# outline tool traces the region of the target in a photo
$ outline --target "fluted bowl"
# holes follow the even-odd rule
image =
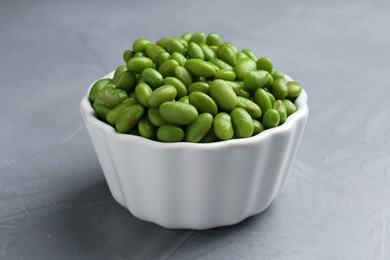
[[[81,103],[81,113],[113,197],[118,203],[126,208],[137,218],[169,228],[204,229],[235,224],[266,209],[281,190],[289,173],[301,139],[308,116],[307,95],[304,89],[296,100],[297,111],[288,117],[282,125],[265,131],[252,137],[211,143],[190,143],[186,142],[166,143],[150,140],[139,136],[117,133],[115,129],[97,118],[86,94]],[[112,72],[104,77],[112,77]]]

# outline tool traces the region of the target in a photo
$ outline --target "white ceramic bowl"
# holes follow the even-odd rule
[[[304,90],[296,101],[298,110],[289,116],[283,125],[264,131],[254,137],[209,143],[164,143],[137,136],[118,133],[109,125],[97,119],[86,94],[81,103],[81,112],[111,192],[116,201],[128,209],[135,217],[169,228],[203,229],[234,224],[248,217],[262,212],[280,192],[288,175],[300,141],[308,117],[307,96]],[[112,77],[112,72],[104,77]]]

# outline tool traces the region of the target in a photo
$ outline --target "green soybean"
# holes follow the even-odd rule
[[[239,61],[246,58],[249,58],[245,53],[241,52],[237,52],[236,55],[236,59],[235,64],[239,63],[237,62]]]
[[[161,105],[164,102],[173,100],[176,97],[177,93],[176,88],[171,85],[164,85],[155,89],[148,99],[148,102],[149,106],[153,107],[157,107]]]
[[[278,111],[276,109],[270,108],[265,112],[263,116],[262,123],[266,129],[273,128],[279,125],[280,120],[280,116]]]
[[[199,59],[204,60],[204,53],[201,47],[197,44],[193,42],[190,42],[188,46],[187,53],[189,58]]]
[[[266,111],[271,108],[272,108],[272,104],[270,99],[267,93],[264,89],[260,88],[258,88],[254,93],[254,102],[260,107],[262,112]]]
[[[187,70],[196,75],[202,77],[210,77],[214,75],[216,71],[214,67],[208,62],[200,59],[188,59],[184,66]]]
[[[152,124],[148,117],[144,117],[139,121],[138,126],[138,131],[141,136],[150,139],[154,139],[156,138],[157,128],[156,126]]]
[[[148,84],[144,83],[138,83],[135,88],[135,96],[138,101],[143,105],[147,107],[149,106],[149,105],[148,101],[153,92],[153,91]]]
[[[186,96],[181,97],[178,101],[178,102],[182,102],[185,103],[190,104],[189,101],[189,96],[186,95]]]
[[[201,113],[209,113],[214,116],[218,113],[218,109],[217,105],[213,99],[211,97],[204,93],[199,91],[196,91],[189,94],[189,103],[196,107],[197,111]]]
[[[176,39],[169,41],[167,48],[167,51],[171,54],[175,52],[177,52],[183,54],[186,52],[186,49],[184,45],[178,40],[174,40]]]
[[[120,104],[115,107],[107,113],[106,118],[107,122],[113,126],[115,126],[118,118],[121,112],[126,108],[134,104],[136,104],[139,102],[134,98],[129,98],[125,100]]]
[[[124,90],[115,88],[109,88],[105,87],[100,91],[98,92],[96,97],[94,101],[94,105],[103,105],[111,109],[113,108],[124,101],[128,96],[126,92]]]
[[[214,79],[220,79],[230,81],[234,81],[236,78],[236,73],[234,71],[230,70],[225,70],[224,69],[216,71],[215,76],[214,74]]]
[[[155,107],[150,107],[148,110],[148,118],[151,122],[154,125],[158,127],[163,125],[167,123],[166,122],[161,116],[159,112],[159,109]]]
[[[232,66],[235,64],[236,55],[237,51],[231,46],[228,44],[224,43],[220,45],[217,52],[218,58],[222,59],[223,60],[227,63]]]
[[[257,60],[257,57],[256,56],[251,50],[247,49],[243,49],[241,52],[245,53],[248,57],[255,61]]]
[[[183,54],[176,52],[175,52],[171,54],[170,58],[176,60],[179,64],[180,66],[184,66],[184,65],[187,60],[187,59]]]
[[[209,132],[212,127],[213,120],[213,116],[209,113],[201,113],[203,114],[199,114],[198,118],[192,123],[186,127],[185,140],[185,141],[189,142],[193,142],[197,143],[198,142]]]
[[[112,79],[108,78],[104,78],[95,82],[91,88],[90,92],[89,93],[89,100],[93,102],[95,99],[99,91],[100,92],[107,84],[112,83]]]
[[[247,98],[240,96],[238,96],[237,99],[237,107],[243,108],[244,109],[249,113],[252,118],[257,118],[261,116],[262,112],[260,107],[254,102]]]
[[[120,75],[125,71],[126,71],[129,69],[125,66],[127,65],[121,65],[117,67],[114,73],[113,79],[112,80],[113,84],[115,84],[116,85]]]
[[[109,112],[112,109],[108,107],[101,104],[95,104],[95,102],[93,106],[97,115],[101,120],[106,121],[106,117]]]
[[[237,96],[231,87],[223,80],[218,79],[213,81],[210,85],[210,89],[209,93],[212,98],[216,103],[222,110],[230,110],[237,106]]]
[[[216,53],[206,44],[204,43],[203,43],[199,44],[199,45],[203,52],[204,60],[208,61],[211,60],[211,59],[216,57]]]
[[[186,87],[188,87],[193,83],[193,79],[191,74],[190,73],[186,68],[181,66],[177,66],[176,68],[175,66],[174,75],[175,77],[185,84]]]
[[[256,135],[260,133],[265,130],[264,126],[260,123],[261,122],[255,119],[253,119],[253,126],[254,128],[253,135]]]
[[[287,99],[283,99],[282,101],[286,108],[287,116],[289,116],[294,113],[296,112],[297,108],[295,104],[291,101]]]
[[[144,69],[149,68],[154,68],[155,66],[153,62],[150,58],[146,57],[134,57],[128,61],[126,65],[128,69],[128,70],[141,74]]]
[[[224,112],[221,112],[216,115],[213,122],[213,130],[216,136],[221,140],[228,140],[233,138],[234,132],[232,123],[230,115]]]
[[[122,89],[128,93],[129,93],[134,90],[134,88],[136,84],[136,77],[134,73],[130,71],[125,71],[121,73],[116,82],[116,86],[118,89]]]
[[[230,111],[230,114],[234,131],[235,135],[240,138],[243,138],[252,136],[254,130],[252,117],[250,115],[245,109],[238,107],[237,107]]]
[[[175,72],[175,68],[179,66],[179,63],[175,60],[173,59],[169,59],[162,63],[158,70],[160,73],[164,78],[170,76],[174,76]]]
[[[167,124],[158,128],[157,133],[157,140],[164,142],[177,142],[181,141],[184,137],[185,134],[183,129],[180,126],[171,124]]]
[[[220,69],[233,70],[233,67],[224,61],[218,58],[212,58],[209,62],[215,65]]]
[[[266,92],[271,102],[272,105],[273,101],[274,103],[276,99],[275,98],[273,94],[267,91],[268,92]]]
[[[276,99],[283,99],[287,96],[288,92],[288,90],[287,81],[281,78],[279,78],[275,80],[273,85],[272,87],[272,91],[271,91],[275,98]]]
[[[177,93],[176,98],[179,99],[182,97],[187,95],[187,89],[183,82],[178,79],[174,77],[167,77],[163,80],[163,84],[166,85],[171,85],[176,88]]]
[[[171,56],[168,52],[164,52],[162,53],[158,56],[157,57],[155,61],[156,67],[157,68],[159,68],[163,63],[171,58]]]
[[[145,52],[145,49],[147,45],[151,44],[151,43],[148,39],[144,38],[139,38],[133,43],[132,48],[134,52]]]
[[[222,42],[221,38],[218,34],[214,33],[209,33],[207,36],[206,41],[207,45],[212,46],[219,46]]]
[[[152,68],[146,68],[142,73],[141,75],[144,82],[148,84],[151,88],[156,88],[160,86],[163,82],[163,77],[156,69]]]
[[[146,56],[150,58],[153,61],[157,60],[155,59],[162,53],[167,51],[163,48],[157,45],[153,44],[148,44],[150,45],[146,45],[145,50]]]
[[[244,83],[244,87],[249,90],[255,90],[262,87],[267,83],[268,79],[268,74],[264,71],[257,70],[255,71],[251,71],[245,74],[244,78],[243,79]]]
[[[198,113],[196,108],[193,105],[181,102],[172,101],[168,101],[163,103],[159,106],[159,111],[161,116],[165,121],[173,124],[182,125],[187,125],[193,122],[198,117]]]
[[[236,94],[237,96],[241,96],[249,98],[251,96],[250,92],[246,89],[245,89],[242,81],[226,81],[227,84],[231,86],[233,90]]]
[[[289,99],[293,99],[299,96],[302,90],[302,88],[300,84],[296,82],[292,81],[288,81],[290,82],[287,82],[287,87],[288,89],[287,94],[287,98]]]
[[[274,108],[277,112],[278,111],[280,118],[280,122],[278,123],[282,124],[286,121],[287,115],[287,110],[284,104],[281,100],[275,100],[277,101],[273,102],[273,110]]]
[[[134,104],[126,108],[122,111],[117,119],[116,124],[116,130],[121,133],[126,133],[130,131],[133,127],[137,125],[142,116],[144,112],[144,108],[142,105],[138,104]]]
[[[203,43],[207,42],[206,41],[206,37],[205,33],[201,32],[197,32],[193,34],[189,41],[189,43],[193,42],[198,44]]]
[[[187,42],[189,42],[192,36],[192,33],[185,33],[180,37]]]
[[[284,73],[281,71],[277,70],[273,70],[271,74],[271,75],[273,78],[275,80],[279,78],[280,78],[284,79],[285,77]]]
[[[191,92],[199,91],[208,94],[210,88],[210,84],[209,84],[206,82],[193,82],[188,88],[188,93],[193,93]]]
[[[260,70],[266,71],[270,73],[272,73],[273,69],[273,64],[270,58],[268,57],[261,57],[256,61],[257,69]]]
[[[130,50],[125,50],[123,54],[123,59],[125,63],[127,63],[129,59],[133,58],[134,56],[134,52]]]
[[[249,58],[244,58],[240,60],[234,65],[234,71],[237,77],[237,79],[242,80],[243,80],[247,73],[251,72],[256,70],[256,62]]]

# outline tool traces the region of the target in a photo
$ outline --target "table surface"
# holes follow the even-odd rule
[[[390,72],[390,2],[385,0],[363,1],[240,1],[240,5],[223,1],[114,1],[52,1],[2,0],[0,4],[0,105],[1,113],[0,136],[0,259],[355,259],[390,259],[390,115],[389,102],[390,84],[385,78]],[[240,48],[250,48],[260,56],[271,56],[276,68],[286,72],[302,84],[309,96],[310,117],[295,161],[284,189],[267,210],[236,225],[202,231],[166,229],[135,218],[112,198],[79,111],[80,101],[92,81],[112,70],[122,63],[122,53],[137,37],[146,37],[154,41],[163,36],[199,31],[217,32],[227,41],[234,42]]]

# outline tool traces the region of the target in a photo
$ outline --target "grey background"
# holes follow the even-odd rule
[[[309,259],[390,259],[390,115],[389,102],[390,84],[388,78],[390,71],[390,2],[385,0],[363,1],[217,1],[76,1],[22,1],[0,0],[0,143],[0,259]],[[95,153],[79,113],[79,104],[90,83],[122,63],[121,56],[137,37],[146,37],[154,41],[165,35],[179,35],[188,31],[218,32],[225,41],[232,41],[240,48],[250,48],[259,56],[267,55],[273,59],[276,68],[284,71],[302,84],[309,96],[310,118],[290,176],[282,193],[266,211],[237,225],[203,231],[169,230],[137,219],[114,201],[107,187]]]

